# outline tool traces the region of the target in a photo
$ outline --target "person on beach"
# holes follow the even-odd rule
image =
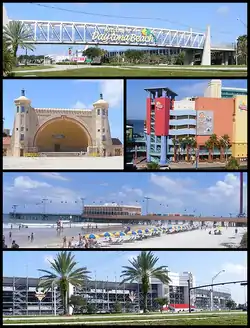
[[[10,230],[9,235],[9,239],[13,238],[12,237],[12,232]]]
[[[21,225],[19,225],[19,230],[21,230]]]
[[[238,229],[236,227],[235,232],[236,235],[238,233]]]
[[[31,236],[31,242],[35,241],[34,240],[34,235],[32,231]]]
[[[72,248],[72,241],[70,239],[68,242],[68,248]]]
[[[30,235],[28,235],[28,242],[30,242]]]
[[[96,223],[96,229],[98,229],[98,225]]]
[[[66,248],[67,246],[67,238],[65,235],[63,238],[63,248]]]
[[[19,246],[15,241],[14,239],[11,246],[11,248],[15,249],[19,248]]]
[[[11,223],[11,229],[13,229],[13,225]]]

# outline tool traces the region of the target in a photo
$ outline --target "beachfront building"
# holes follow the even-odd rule
[[[204,92],[204,97],[217,98],[233,98],[238,95],[245,96],[247,96],[247,89],[245,88],[228,87],[224,87],[222,84],[222,81],[218,79],[214,79],[209,82],[207,87]]]
[[[114,203],[96,204],[88,205],[84,205],[83,210],[83,212],[84,216],[101,215],[108,215],[117,216],[115,215],[128,216],[140,215],[142,214],[142,210],[141,206],[129,205],[122,204],[122,203],[118,204],[113,202]]]
[[[247,159],[247,95],[245,89],[238,90],[231,88],[229,97],[229,90],[224,89],[217,83],[211,81],[206,89],[203,97],[191,97],[180,100],[176,100],[177,94],[168,87],[152,88],[145,89],[148,95],[146,102],[146,134],[144,140],[146,146],[147,158],[147,162],[156,162],[164,165],[171,161],[175,162],[182,160],[190,161],[191,156],[196,157],[198,161],[217,161],[224,162],[231,156],[235,157],[237,160],[242,161]],[[229,138],[229,143],[224,139],[226,134]],[[213,139],[216,134],[216,140]]]
[[[46,315],[57,313],[58,314],[62,313],[62,305],[59,290],[55,289],[48,292],[42,300],[40,306],[36,294],[39,278],[29,277],[3,277],[3,292],[2,301],[3,315],[39,315],[39,313]],[[91,280],[87,282],[83,288],[76,288],[70,285],[70,295],[79,295],[86,299],[86,301],[95,305],[98,311],[112,311],[116,302],[120,303],[124,312],[133,311],[137,311],[142,308],[142,289],[140,284],[136,283],[128,283],[120,285],[119,278],[111,279],[107,278],[106,280]],[[151,279],[150,284],[150,289],[148,295],[148,309],[155,310],[159,308],[155,299],[164,297],[168,298],[171,307],[178,310],[180,304],[183,306],[188,304],[188,284],[187,280],[190,279],[190,286],[196,286],[195,278],[191,272],[182,272],[182,273],[168,272],[171,279],[170,285],[165,285],[156,279]],[[207,309],[210,303],[210,293],[208,289],[197,289],[196,292],[192,292],[191,297],[191,303],[192,307]],[[227,300],[231,298],[230,289],[214,287],[213,295],[215,308],[225,309]]]
[[[111,137],[108,112],[109,106],[108,102],[104,100],[101,93],[100,99],[93,104],[93,108],[87,109],[38,108],[31,107],[31,100],[25,96],[25,91],[22,89],[21,96],[14,100],[15,108],[15,116],[11,138],[4,139],[4,155],[17,157],[26,156],[50,156],[54,157],[59,156],[121,156],[123,152],[122,144],[119,139]]]
[[[141,133],[143,134],[136,134],[134,131],[134,126],[132,125],[126,125],[126,163],[137,162],[146,157],[146,147],[145,143],[144,132]]]

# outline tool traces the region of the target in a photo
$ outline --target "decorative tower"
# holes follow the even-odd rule
[[[14,101],[16,108],[16,112],[14,122],[14,129],[12,135],[12,148],[13,156],[17,157],[22,156],[24,155],[25,149],[28,145],[29,122],[29,116],[28,116],[30,108],[31,101],[25,96],[25,91],[23,88],[21,91],[21,96],[18,98],[14,100]]]
[[[109,156],[109,154],[112,154],[112,142],[108,117],[108,112],[109,104],[104,99],[103,101],[103,96],[104,95],[100,94],[100,99],[96,102],[93,104],[96,120],[95,119],[96,124],[95,129],[96,143],[96,147],[101,157],[102,156]]]

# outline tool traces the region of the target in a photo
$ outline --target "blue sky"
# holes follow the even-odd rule
[[[162,28],[169,28],[182,30],[186,30],[192,27],[194,31],[204,32],[209,23],[211,27],[212,44],[222,44],[234,42],[239,35],[246,34],[246,26],[236,19],[239,17],[246,25],[247,19],[247,4],[241,3],[142,3],[105,3],[51,3],[46,5],[72,10],[78,12],[69,12],[56,9],[40,7],[36,4],[24,3],[4,3],[9,19],[65,21],[80,22],[86,22],[110,24],[116,24]],[[37,46],[35,54],[59,54],[66,55],[68,50],[68,46]],[[123,16],[136,17],[134,18],[104,17],[99,15]],[[85,13],[92,13],[96,15],[89,15]],[[138,19],[140,18],[151,18],[149,19]],[[165,20],[160,22],[159,18]],[[162,13],[167,13],[167,15],[162,15]],[[195,20],[194,17],[194,9],[195,11]],[[108,49],[113,49],[113,46]]]
[[[196,96],[204,96],[204,91],[208,84],[209,80],[201,80],[175,79],[157,80],[159,79],[148,80],[144,79],[132,80],[127,79],[127,119],[140,119],[144,120],[146,117],[146,100],[147,94],[144,88],[161,87],[168,87],[179,95],[175,100],[181,100],[182,98]],[[240,80],[234,79],[230,79],[226,80],[222,80],[222,86],[226,87],[230,87],[247,88],[247,80],[245,79]]]
[[[247,252],[241,251],[237,252],[227,251],[194,251],[190,252],[176,251],[159,251],[154,253],[159,257],[158,265],[164,265],[168,266],[170,271],[181,273],[185,271],[192,272],[195,277],[196,285],[209,284],[213,276],[221,270],[226,272],[216,279],[216,282],[243,280],[247,279]],[[88,270],[92,272],[91,276],[94,278],[96,273],[96,279],[107,279],[115,281],[115,275],[118,282],[123,265],[129,265],[128,260],[138,255],[138,251],[100,251],[95,252],[74,252],[75,256],[80,265],[87,266]],[[57,252],[47,251],[20,251],[18,252],[3,252],[3,276],[24,276],[35,277],[39,278],[39,273],[36,269],[49,269],[50,266],[47,260],[52,260],[56,256]],[[230,288],[234,301],[245,303],[245,289],[239,285],[229,285],[225,288]]]
[[[3,80],[3,115],[5,119],[5,128],[10,128],[12,133],[15,111],[14,100],[20,96],[22,87],[26,90],[26,96],[32,101],[31,105],[35,108],[66,108],[91,109],[93,103],[100,99],[100,93],[103,93],[104,100],[108,101],[110,105],[109,114],[109,118],[112,137],[117,137],[123,142],[123,80],[38,80],[40,79],[34,80],[24,79],[22,80]]]
[[[11,173],[5,171],[3,175],[4,205],[4,213],[9,213],[13,204],[19,205],[18,212],[42,212],[42,208],[36,205],[43,197],[53,201],[47,206],[46,213],[80,213],[81,209],[80,197],[86,197],[85,204],[101,203],[122,202],[126,204],[141,205],[145,213],[145,203],[141,201],[146,196],[151,198],[148,207],[149,212],[158,213],[186,213],[192,214],[195,209],[197,214],[222,216],[237,215],[239,211],[239,173],[149,173],[141,172],[140,174],[123,172],[105,173],[75,173],[56,173],[48,172],[40,173],[20,172]],[[247,173],[244,173],[244,206],[246,210]],[[68,201],[62,205],[61,201]]]

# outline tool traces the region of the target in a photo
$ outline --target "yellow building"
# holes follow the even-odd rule
[[[235,96],[235,109],[233,119],[233,129],[232,150],[232,156],[236,158],[236,159],[240,159],[247,158],[247,145],[248,139],[247,134],[248,136],[247,115],[247,96],[243,95],[239,95]]]

